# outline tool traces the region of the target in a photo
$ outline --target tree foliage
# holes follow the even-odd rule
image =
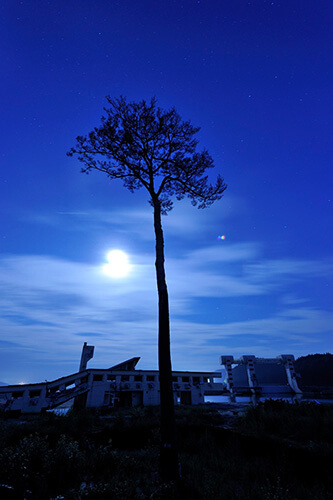
[[[300,375],[300,386],[315,387],[333,387],[333,356],[330,352],[325,354],[314,354],[301,357],[295,361],[295,369]]]
[[[107,96],[109,107],[104,109],[106,114],[102,118],[102,123],[86,136],[77,136],[77,146],[69,150],[69,155],[77,154],[79,159],[84,165],[82,172],[88,173],[93,169],[103,172],[111,179],[122,179],[124,186],[132,192],[143,187],[149,192],[151,204],[156,200],[160,201],[162,213],[167,213],[172,207],[172,199],[173,195],[179,200],[186,196],[190,198],[193,205],[199,208],[205,208],[221,197],[227,186],[219,175],[215,185],[209,184],[206,170],[214,167],[213,159],[206,150],[196,153],[197,140],[194,136],[199,131],[199,127],[193,127],[189,121],[182,121],[175,108],[165,111],[158,107],[155,97],[149,102],[127,102],[126,97],[112,98]]]

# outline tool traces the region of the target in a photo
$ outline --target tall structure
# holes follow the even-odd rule
[[[85,341],[82,350],[81,359],[79,369],[80,372],[86,369],[88,361],[93,358],[94,352],[94,346],[87,345],[87,341],[86,343]]]

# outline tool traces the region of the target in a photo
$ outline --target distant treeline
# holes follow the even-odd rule
[[[333,387],[333,354],[328,353],[324,354],[314,354],[301,357],[295,361],[295,370],[301,377],[299,383],[300,387]]]

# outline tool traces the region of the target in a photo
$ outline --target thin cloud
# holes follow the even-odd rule
[[[98,339],[99,351],[93,365],[109,366],[123,359],[138,355],[143,357],[142,367],[157,367],[157,298],[153,255],[132,255],[133,269],[131,276],[123,280],[112,280],[103,273],[100,266],[37,255],[32,256],[8,256],[0,259],[0,322],[1,340],[15,344],[2,344],[8,352],[15,352],[15,345],[20,345],[35,364],[42,357],[49,360],[51,373],[44,376],[50,378],[64,370],[53,360],[62,359],[70,371],[77,368],[78,336],[89,341],[89,337]],[[172,347],[176,369],[211,369],[207,363],[221,353],[248,353],[249,335],[253,341],[249,349],[257,355],[273,355],[288,350],[299,354],[310,352],[332,333],[333,315],[324,309],[301,305],[302,297],[286,295],[279,278],[283,274],[285,280],[308,279],[309,275],[321,277],[331,269],[326,263],[313,261],[310,270],[308,261],[266,261],[261,258],[258,246],[242,244],[233,246],[232,252],[225,250],[222,256],[214,249],[207,247],[167,260],[167,276],[170,294]],[[207,323],[193,321],[197,300],[230,297],[240,301],[249,296],[271,296],[280,293],[277,312],[269,313],[263,309],[258,318],[216,324],[209,316]],[[253,260],[253,267],[244,269],[244,261]],[[205,266],[199,266],[202,258],[206,259]],[[192,367],[193,359],[200,364]],[[255,269],[261,270],[257,275]]]
[[[154,240],[153,227],[153,215],[152,208],[147,204],[143,203],[142,208],[133,207],[129,208],[117,208],[110,210],[82,209],[58,211],[54,213],[32,213],[21,216],[28,222],[59,227],[65,230],[85,231],[92,228],[112,227],[113,232],[131,234],[144,240]],[[214,228],[219,225],[216,235],[223,230],[224,221],[244,210],[244,202],[229,194],[228,200],[221,205],[217,204],[205,210],[199,210],[195,208],[186,200],[175,204],[172,212],[167,216],[163,218],[163,226],[167,234],[181,236],[198,234],[204,229]]]
[[[258,244],[252,243],[240,243],[238,244],[230,244],[227,246],[218,245],[201,248],[188,253],[186,257],[191,265],[195,266],[199,265],[202,266],[208,264],[219,262],[231,262],[240,261],[247,262],[248,260],[252,260],[259,257],[260,253],[260,248]]]
[[[244,269],[247,274],[257,280],[280,278],[284,276],[291,277],[300,277],[309,276],[324,277],[333,272],[333,263],[330,261],[314,260],[280,259],[275,260],[270,260],[247,264]]]

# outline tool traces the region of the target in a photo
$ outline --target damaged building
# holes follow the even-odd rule
[[[79,371],[73,374],[59,378],[53,381],[34,384],[14,385],[0,387],[0,404],[3,411],[9,411],[17,413],[38,413],[61,406],[72,401],[82,407],[91,408],[126,407],[134,407],[160,404],[159,372],[155,370],[137,370],[136,366],[140,359],[138,356],[106,369],[95,369],[87,368],[87,363],[93,356],[94,346],[90,346],[85,343],[83,347]],[[204,403],[204,396],[224,390],[222,383],[215,380],[221,378],[221,372],[201,372],[173,371],[172,378],[175,404],[196,405]]]

